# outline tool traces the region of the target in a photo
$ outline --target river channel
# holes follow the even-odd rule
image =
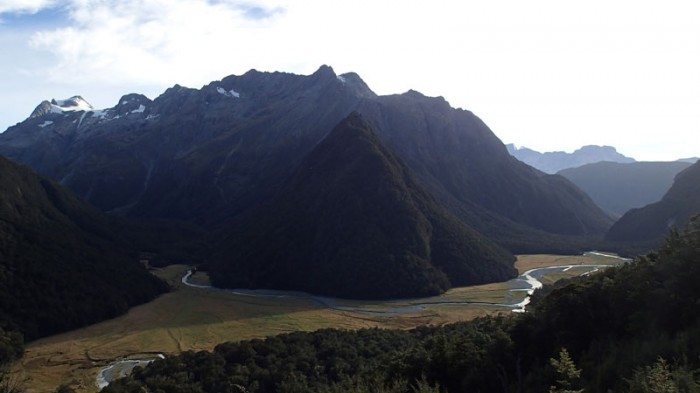
[[[347,305],[347,300],[329,297],[317,296],[304,292],[258,289],[254,290],[244,289],[222,289],[190,281],[193,271],[189,270],[180,281],[187,286],[204,290],[213,290],[224,291],[241,296],[282,298],[308,300],[322,307],[340,311],[385,316],[393,316],[405,313],[422,311],[430,307],[443,306],[475,305],[480,306],[508,309],[514,312],[524,312],[530,301],[530,297],[535,291],[543,286],[542,278],[547,275],[566,272],[572,269],[577,269],[577,275],[587,275],[604,268],[621,264],[630,260],[618,256],[591,251],[585,254],[607,257],[611,259],[611,264],[575,264],[561,265],[530,269],[524,272],[517,277],[506,282],[507,293],[502,302],[477,302],[457,301],[435,297],[423,299],[410,299],[390,300],[379,302],[382,308],[352,305]],[[158,354],[136,359],[126,359],[118,360],[101,369],[97,376],[96,383],[101,390],[113,380],[126,376],[137,366],[144,366],[159,358],[163,358],[163,354]]]

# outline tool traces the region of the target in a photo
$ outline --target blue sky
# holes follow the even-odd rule
[[[700,155],[700,16],[700,6],[694,1],[600,1],[573,2],[557,0],[448,1],[328,0],[138,0],[0,0],[0,86],[0,131],[26,118],[41,100],[81,95],[97,108],[113,107],[121,96],[135,91],[154,98],[174,83],[196,88],[231,74],[241,74],[250,69],[310,74],[323,64],[331,65],[337,73],[355,71],[379,94],[401,93],[413,88],[427,95],[445,97],[452,105],[473,111],[504,141],[542,151],[562,150],[571,151],[585,144],[613,145],[623,153],[641,160],[667,160]]]

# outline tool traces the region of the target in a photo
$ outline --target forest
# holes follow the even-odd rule
[[[684,232],[672,232],[658,251],[637,258],[632,262],[600,273],[563,282],[538,292],[528,312],[520,315],[492,317],[438,327],[423,327],[409,331],[372,329],[355,331],[329,329],[310,333],[299,332],[256,340],[222,343],[212,352],[191,352],[157,361],[106,387],[104,393],[146,392],[520,392],[700,392],[700,307],[700,264],[700,218],[695,217]]]

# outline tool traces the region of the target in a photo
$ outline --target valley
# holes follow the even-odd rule
[[[661,335],[693,327],[695,311],[673,310],[695,306],[695,283],[685,250],[694,250],[700,163],[689,165],[673,177],[669,171],[655,197],[662,200],[637,209],[625,204],[616,223],[588,189],[563,175],[544,173],[514,158],[494,133],[475,114],[412,90],[402,94],[376,96],[356,73],[337,74],[325,65],[310,76],[252,71],[193,89],[175,85],[154,100],[135,94],[124,96],[115,107],[96,111],[80,97],[42,102],[30,117],[0,135],[0,182],[0,342],[0,366],[13,364],[11,378],[26,392],[95,392],[100,387],[111,393],[202,391],[213,392],[354,391],[386,380],[386,391],[418,391],[412,383],[444,383],[448,391],[542,391],[554,381],[550,360],[568,350],[588,373],[584,382],[590,387],[621,388],[617,375],[640,376],[660,356],[674,360],[671,348],[694,348],[679,334],[673,344],[638,334],[652,324]],[[666,247],[618,268],[626,259],[598,252],[578,253],[595,248],[640,256],[658,247],[670,227],[692,225],[687,234],[671,232]],[[631,202],[630,194],[651,194],[624,186],[627,174],[609,182],[625,189],[621,199]],[[113,384],[114,379],[161,357],[166,358]],[[618,361],[618,346],[632,348],[626,364]],[[521,358],[535,366],[523,376]],[[597,351],[604,351],[609,363],[600,363]],[[658,302],[651,312],[637,305]],[[567,285],[545,286],[570,277]],[[648,170],[636,183],[648,183]],[[637,347],[653,349],[637,354]]]
[[[66,383],[79,392],[97,392],[97,375],[117,359],[153,359],[160,354],[175,355],[185,351],[211,350],[222,342],[244,340],[297,331],[313,331],[325,328],[356,329],[373,327],[407,329],[425,325],[437,326],[497,313],[510,313],[514,305],[525,299],[527,287],[514,288],[512,281],[451,289],[441,296],[391,301],[365,301],[322,298],[324,303],[309,295],[271,296],[269,292],[262,296],[183,285],[183,277],[190,268],[184,265],[173,265],[153,272],[173,286],[173,290],[151,302],[131,309],[126,315],[81,329],[35,341],[27,346],[25,356],[15,365],[16,376],[25,384],[28,393],[51,391],[60,383]],[[519,255],[515,266],[520,274],[540,268],[575,265],[582,267],[554,269],[538,279],[543,283],[551,283],[559,279],[578,276],[597,268],[587,266],[618,264],[621,260],[598,254],[588,254],[583,256]],[[209,284],[205,273],[199,272],[188,282],[203,286]]]

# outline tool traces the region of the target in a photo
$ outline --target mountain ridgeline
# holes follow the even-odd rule
[[[238,229],[230,232],[213,259],[210,273],[213,281],[217,286],[230,287],[294,289],[320,294],[351,298],[389,298],[437,295],[450,287],[505,280],[517,275],[513,267],[514,257],[464,224],[438,204],[397,157],[385,147],[366,121],[356,112],[345,119],[304,158],[298,168],[269,202],[257,209]]]
[[[647,249],[655,247],[659,245],[668,231],[674,228],[683,229],[693,216],[700,213],[700,160],[676,175],[672,186],[660,201],[637,209],[630,210],[619,219],[610,230],[606,236],[608,240],[612,241],[632,243],[645,245]]]
[[[55,182],[39,177],[28,168],[0,157],[0,329],[20,331],[29,340],[80,327],[124,313],[130,307],[150,300],[167,290],[167,286],[148,272],[138,261],[138,253],[129,247],[130,243],[122,234],[126,228],[119,221],[84,203]]]
[[[575,168],[583,165],[606,161],[608,162],[627,163],[632,163],[636,161],[633,158],[627,157],[620,153],[612,146],[600,146],[592,145],[584,146],[571,153],[561,151],[547,152],[542,153],[525,147],[519,148],[512,144],[507,144],[508,152],[519,160],[528,164],[546,173],[555,174],[562,170],[570,168]]]
[[[0,135],[0,153],[23,163],[56,180],[102,210],[125,216],[188,220],[215,232],[239,222],[260,204],[275,196],[304,158],[349,112],[358,111],[372,124],[379,139],[405,163],[425,189],[461,221],[513,252],[553,251],[573,252],[585,249],[580,237],[602,237],[613,221],[582,192],[563,177],[542,174],[511,157],[499,139],[471,112],[452,108],[444,99],[427,97],[414,91],[398,95],[376,96],[354,72],[337,76],[330,67],[324,66],[310,76],[250,71],[240,76],[230,76],[196,90],[175,85],[153,101],[137,94],[125,95],[114,108],[99,110],[78,110],[79,106],[61,107],[63,101],[45,102],[43,110]]]
[[[633,208],[640,208],[654,202],[658,202],[670,188],[676,175],[690,166],[690,162],[677,161],[673,162],[644,162],[622,163],[604,161],[563,170],[557,173],[570,180],[588,194],[596,204],[617,218]]]

